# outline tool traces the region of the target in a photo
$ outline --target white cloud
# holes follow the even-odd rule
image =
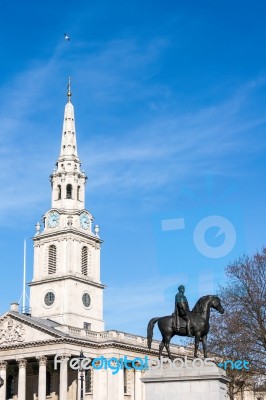
[[[230,99],[223,104],[203,109],[198,112],[176,117],[165,115],[155,118],[147,123],[141,124],[133,130],[127,132],[125,136],[120,135],[112,137],[102,136],[86,143],[82,151],[82,155],[85,159],[87,154],[91,154],[85,162],[88,164],[93,186],[101,187],[105,190],[118,189],[127,191],[131,190],[162,187],[174,181],[181,180],[194,176],[201,176],[207,173],[222,175],[241,175],[241,168],[236,168],[240,161],[237,155],[241,153],[245,156],[256,151],[262,150],[262,143],[254,143],[251,136],[246,136],[244,132],[255,130],[266,121],[266,116],[260,117],[254,117],[244,116],[241,111],[242,104],[249,100],[241,95],[236,98]]]
[[[0,111],[1,127],[0,167],[3,200],[0,207],[0,214],[10,208],[22,209],[27,204],[33,204],[40,201],[49,190],[49,184],[44,188],[43,183],[52,169],[58,153],[61,133],[61,121],[51,121],[53,114],[51,110],[60,108],[54,96],[48,95],[57,80],[58,75],[68,68],[76,68],[77,86],[82,84],[84,96],[100,107],[106,100],[110,104],[117,98],[119,104],[127,99],[129,105],[137,100],[144,102],[150,100],[155,104],[161,103],[157,113],[152,112],[144,118],[141,114],[136,115],[133,128],[130,124],[120,126],[115,134],[109,125],[108,118],[112,112],[112,108],[106,110],[106,121],[102,126],[102,134],[81,140],[78,131],[78,145],[81,160],[88,173],[90,189],[99,191],[103,194],[119,191],[120,195],[140,190],[144,193],[164,188],[175,182],[209,173],[224,175],[235,175],[240,173],[238,154],[247,155],[262,148],[262,144],[250,140],[251,135],[246,135],[247,131],[255,130],[266,121],[266,116],[250,115],[244,111],[249,102],[253,90],[266,82],[261,78],[245,85],[230,98],[211,107],[203,105],[201,110],[174,115],[175,101],[170,88],[162,85],[147,85],[147,74],[151,74],[168,43],[164,40],[147,43],[141,45],[132,40],[110,41],[98,51],[88,55],[80,54],[71,61],[63,61],[65,49],[60,43],[47,63],[32,62],[31,67],[14,78],[12,82],[2,87],[1,92],[5,100]],[[87,118],[85,116],[77,123],[81,130],[87,131]],[[162,102],[167,103],[170,97],[172,102],[171,107],[163,107]],[[165,91],[165,97],[158,96],[159,91]]]

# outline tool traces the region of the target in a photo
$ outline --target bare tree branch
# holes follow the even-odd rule
[[[266,381],[266,248],[264,247],[261,252],[251,256],[243,256],[228,266],[226,270],[228,281],[226,285],[220,288],[219,296],[226,311],[224,315],[217,314],[213,314],[211,318],[211,332],[209,340],[210,350],[222,359],[228,359],[235,360],[239,359],[249,361],[251,366],[250,371],[244,370],[239,371],[233,370],[228,372],[231,378],[231,382],[229,390],[230,399],[233,400],[236,393],[248,386],[253,386],[258,376]]]

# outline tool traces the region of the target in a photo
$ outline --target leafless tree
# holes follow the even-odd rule
[[[266,248],[264,247],[260,253],[257,253],[252,256],[243,256],[231,264],[226,269],[226,274],[228,278],[228,283],[224,286],[220,288],[219,296],[226,311],[224,315],[213,314],[211,321],[211,334],[208,341],[210,351],[219,356],[221,360],[229,359],[234,360],[240,359],[249,361],[250,371],[244,368],[241,370],[228,370],[231,380],[229,391],[230,399],[232,400],[237,392],[241,392],[247,386],[254,386],[254,382],[260,377],[260,381],[266,378]]]

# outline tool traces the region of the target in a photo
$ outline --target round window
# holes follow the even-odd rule
[[[51,306],[54,302],[55,298],[55,296],[53,292],[47,292],[44,298],[44,301],[47,306]]]
[[[89,294],[88,293],[84,293],[82,297],[82,300],[83,304],[85,307],[89,307],[91,303],[91,299]]]

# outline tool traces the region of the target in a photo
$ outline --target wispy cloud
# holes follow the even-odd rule
[[[8,209],[12,209],[14,213],[27,207],[31,207],[41,200],[43,194],[38,183],[37,177],[42,175],[42,169],[47,158],[48,150],[48,141],[40,144],[40,139],[47,128],[46,123],[49,119],[42,114],[42,102],[47,103],[44,96],[47,82],[54,73],[56,69],[56,58],[54,55],[47,63],[34,63],[28,70],[23,71],[13,78],[13,81],[3,86],[1,90],[4,100],[1,104],[0,115],[1,124],[0,151],[0,176],[2,185],[0,213],[0,218]],[[46,175],[49,170],[46,169]]]
[[[262,144],[251,141],[252,135],[246,133],[259,128],[266,120],[266,116],[262,115],[245,113],[253,90],[265,84],[265,80],[260,77],[238,89],[234,95],[212,106],[202,105],[201,109],[192,112],[188,110],[175,114],[176,100],[169,86],[157,83],[148,84],[150,76],[158,70],[158,61],[170,43],[166,40],[157,38],[151,42],[139,43],[130,39],[109,42],[90,54],[79,53],[70,61],[65,55],[66,50],[63,43],[58,44],[52,56],[46,63],[32,62],[30,68],[15,77],[12,82],[2,87],[1,92],[4,99],[0,113],[2,134],[0,140],[0,165],[3,199],[0,208],[0,215],[8,209],[21,210],[26,204],[31,205],[38,203],[47,195],[48,187],[43,187],[43,182],[51,170],[58,153],[55,147],[59,144],[61,132],[61,120],[57,121],[51,120],[53,109],[58,110],[58,97],[52,96],[52,88],[58,77],[67,66],[76,70],[77,84],[83,87],[79,102],[84,105],[88,99],[102,110],[103,104],[107,107],[100,133],[86,137],[78,134],[79,153],[90,179],[90,189],[103,193],[117,192],[126,194],[136,190],[149,191],[164,188],[174,182],[209,173],[220,175],[235,175],[240,173],[238,153],[249,154],[262,148]],[[126,112],[131,122],[120,125],[115,122],[116,132],[109,123],[109,117],[112,121],[113,103],[122,108],[125,101],[127,102]],[[87,118],[85,112],[77,123],[81,130],[87,131]],[[146,108],[147,116],[135,108],[137,104],[146,104],[150,102],[151,108]],[[98,115],[96,119],[91,118],[92,123],[97,124],[99,120]],[[155,114],[153,105],[158,106]],[[80,42],[76,47],[83,47]],[[166,104],[170,100],[171,106]]]
[[[146,189],[162,187],[174,181],[181,180],[193,176],[201,176],[207,173],[211,173],[224,176],[231,175],[237,176],[241,174],[241,161],[237,155],[241,154],[246,156],[262,149],[263,144],[254,142],[250,133],[266,123],[266,116],[251,116],[243,114],[242,109],[248,101],[248,93],[244,95],[238,93],[235,97],[215,106],[202,108],[200,111],[176,116],[164,114],[138,126],[133,130],[128,130],[127,134],[112,137],[104,136],[94,138],[83,147],[82,155],[91,154],[86,161],[89,166],[93,186],[103,186],[105,191],[113,188],[127,191],[139,188]]]

